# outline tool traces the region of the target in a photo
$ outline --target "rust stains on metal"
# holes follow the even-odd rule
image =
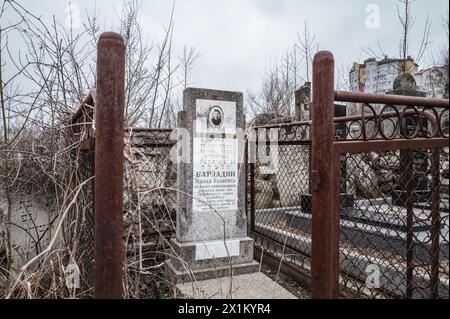
[[[370,93],[355,92],[339,91],[335,91],[334,96],[335,100],[341,102],[366,103],[381,104],[394,105],[413,106],[432,107],[436,107],[449,108],[449,99],[437,99],[418,97],[395,95],[376,94]]]
[[[440,205],[440,148],[433,148],[431,152],[431,167],[432,183],[431,187],[432,193],[431,228],[431,247],[429,253],[430,253],[431,267],[430,266],[431,274],[430,279],[431,283],[430,292],[430,299],[439,299],[439,283],[440,261],[440,238],[441,234],[440,230],[441,228]]]
[[[123,247],[123,171],[124,129],[124,94],[125,72],[125,46],[122,37],[115,33],[108,32],[101,35],[98,43],[97,68],[97,99],[95,116],[96,126],[95,165],[95,237],[95,298],[107,299],[123,297],[122,273]]]
[[[338,209],[339,197],[339,182],[338,178],[339,166],[334,162],[339,162],[339,158],[333,150],[333,146],[335,139],[334,112],[334,58],[330,52],[322,51],[315,55],[313,66],[313,96],[312,119],[313,123],[312,130],[312,171],[317,173],[316,179],[319,183],[311,190],[312,196],[312,250],[311,271],[312,297],[321,299],[338,297],[338,280],[339,266],[338,262],[339,240],[339,213]]]

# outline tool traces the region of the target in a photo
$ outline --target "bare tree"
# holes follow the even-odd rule
[[[95,89],[95,64],[98,37],[104,29],[98,23],[99,19],[96,10],[89,12],[81,30],[60,24],[56,17],[46,18],[35,15],[19,2],[14,0],[2,0],[0,8],[0,153],[0,182],[6,204],[0,215],[0,286],[8,287],[10,274],[14,274],[17,269],[12,269],[14,248],[11,244],[11,232],[14,199],[21,194],[44,196],[52,201],[51,207],[56,213],[56,217],[64,218],[68,213],[83,216],[86,212],[86,207],[69,207],[76,197],[84,197],[86,180],[80,173],[80,143],[87,133],[79,128],[94,121],[92,117],[87,117],[81,124],[68,121],[81,104],[92,111],[92,106],[84,102],[86,96]],[[162,127],[174,125],[176,110],[174,98],[182,84],[178,79],[179,65],[173,61],[174,5],[168,25],[164,30],[163,39],[155,44],[149,45],[145,39],[144,28],[139,15],[141,4],[135,0],[127,0],[119,16],[120,23],[109,28],[121,33],[126,45],[126,117],[128,126]],[[46,267],[55,253],[60,257],[74,256],[80,238],[79,225],[75,223],[69,232],[60,234],[62,242],[61,248],[51,249],[45,248],[41,238],[31,236],[36,248],[35,253],[45,252],[46,258],[29,269],[30,272],[47,271]],[[192,73],[196,54],[189,59],[188,75]],[[42,274],[36,275],[29,274],[39,287]],[[57,220],[52,218],[49,225]],[[78,131],[75,135],[68,131]]]
[[[247,108],[251,113],[256,114],[261,112],[268,113],[272,113],[278,116],[288,116],[290,113],[289,105],[285,105],[288,98],[286,95],[288,83],[285,80],[289,78],[284,73],[286,69],[277,64],[266,71],[264,76],[261,91],[256,95],[250,92],[248,95]]]
[[[247,101],[247,111],[253,115],[263,112],[266,113],[272,113],[276,116],[292,117],[295,103],[295,92],[304,81],[309,82],[311,75],[311,68],[313,56],[318,51],[318,44],[315,36],[311,34],[307,21],[305,22],[303,32],[298,34],[297,43],[294,43],[292,48],[283,53],[282,58],[274,63],[272,63],[265,73],[260,91],[256,94],[249,91]]]
[[[448,9],[446,14],[443,18],[442,28],[444,32],[444,42],[445,44],[440,50],[437,61],[436,60],[434,64],[441,67],[439,70],[443,70],[438,74],[438,79],[440,86],[445,86],[445,93],[448,99],[449,81],[449,41],[448,43],[449,35],[449,13]]]
[[[312,62],[314,54],[318,51],[318,44],[315,35],[312,35],[309,29],[309,24],[305,20],[304,26],[303,33],[297,35],[298,39],[298,44],[296,44],[300,51],[302,56],[302,60],[304,61],[304,66],[305,78],[306,82],[310,82],[312,66]]]
[[[169,126],[173,125],[171,112],[173,112],[171,101],[174,87],[173,77],[179,66],[172,64],[172,41],[174,24],[173,15],[175,7],[173,6],[168,26],[164,31],[163,39],[159,45],[150,46],[144,38],[143,26],[139,14],[142,4],[134,0],[125,2],[120,19],[121,23],[119,31],[124,39],[126,47],[126,101],[125,112],[128,126],[160,127],[163,123]],[[90,22],[88,30],[96,29]],[[87,21],[96,21],[93,16]]]
[[[416,0],[398,0],[397,7],[397,13],[401,26],[402,33],[401,34],[400,51],[400,55],[403,61],[404,61],[401,67],[403,73],[410,73],[412,70],[407,69],[406,61],[408,57],[410,51],[409,49],[410,35],[413,29],[416,19],[416,17],[412,15],[411,11],[412,4]],[[418,50],[415,56],[416,63],[420,63],[427,48],[429,44],[429,36],[431,25],[428,14],[424,27],[423,33]],[[398,3],[402,4],[403,8],[402,10],[399,6]]]
[[[412,6],[415,0],[397,0],[396,4],[397,10],[397,15],[400,25],[399,58],[403,61],[398,66],[392,65],[396,71],[403,73],[410,73],[414,71],[414,66],[410,65],[409,68],[407,62],[410,57],[414,57],[415,63],[420,65],[423,61],[424,56],[430,44],[429,38],[431,27],[430,19],[428,15],[422,30],[422,35],[418,43],[414,43],[415,51],[413,52],[411,41],[411,33],[417,33],[415,29],[416,17],[413,13],[413,9]],[[380,42],[378,40],[378,46],[376,50],[372,48],[364,49],[364,52],[374,58],[383,59],[393,54],[387,54],[387,52]]]
[[[6,2],[2,3],[0,11],[0,22],[5,21],[3,18],[7,14],[12,20],[4,24],[0,23],[0,91],[1,125],[2,125],[0,146],[1,156],[1,162],[0,175],[2,179],[1,184],[6,201],[6,216],[1,215],[0,225],[4,226],[4,233],[1,231],[2,241],[6,247],[6,260],[5,267],[6,279],[8,282],[12,261],[13,248],[11,244],[12,206],[14,186],[17,182],[17,174],[13,174],[16,170],[14,159],[14,150],[19,142],[21,137],[24,133],[34,111],[38,103],[38,99],[43,91],[44,85],[47,78],[43,77],[36,81],[37,85],[36,91],[27,92],[21,87],[21,83],[28,75],[29,70],[33,67],[33,63],[27,60],[23,61],[22,55],[20,51],[16,55],[12,52],[9,41],[9,37],[21,36],[25,38],[24,27],[27,23],[26,18],[34,18],[25,11],[18,8],[14,7],[14,2],[10,3]],[[0,244],[0,253],[2,248]]]
[[[192,73],[194,64],[196,60],[200,58],[200,54],[196,51],[195,47],[192,47],[188,48],[184,46],[182,55],[178,57],[182,73],[182,80],[183,88],[187,88],[190,84],[189,79]]]
[[[148,104],[151,100],[152,96],[152,91],[155,85],[154,75],[150,67],[153,47],[149,46],[143,38],[143,27],[140,22],[139,12],[141,4],[134,0],[124,3],[120,20],[121,22],[119,31],[124,40],[126,48],[126,76],[125,93],[126,95],[125,116],[128,126],[132,126],[137,125],[147,111]],[[94,16],[87,21],[96,21]]]

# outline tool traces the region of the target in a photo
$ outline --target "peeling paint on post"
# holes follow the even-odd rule
[[[123,268],[122,264],[123,256],[123,160],[124,138],[124,96],[125,74],[125,47],[122,37],[115,33],[108,32],[102,34],[99,39],[97,57],[97,83],[96,87],[97,101],[95,109],[96,138],[95,153],[95,214],[95,285],[94,290],[95,298],[104,299],[123,298],[122,274]]]
[[[333,56],[330,52],[322,51],[315,55],[313,67],[313,97],[312,120],[312,165],[311,180],[312,206],[312,245],[311,276],[312,297],[320,299],[337,298],[338,294],[339,259],[339,182],[340,158],[333,146],[335,139],[334,112],[334,61]]]

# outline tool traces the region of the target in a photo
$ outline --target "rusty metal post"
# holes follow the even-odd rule
[[[106,299],[123,298],[122,272],[123,248],[123,160],[124,138],[124,94],[125,72],[125,46],[122,37],[115,33],[108,32],[102,34],[99,39],[97,57],[97,84],[96,88],[97,100],[95,111],[96,135],[95,160],[95,281],[94,291],[95,298]]]
[[[244,153],[245,169],[245,177],[246,175],[245,182],[245,207],[246,215],[248,219],[247,224],[247,234],[250,238],[252,236],[253,228],[253,220],[254,216],[252,213],[252,206],[251,202],[254,196],[252,188],[253,186],[252,177],[251,177],[253,167],[252,166],[250,157],[252,152],[250,143],[252,142],[248,139],[246,139],[245,149]]]
[[[311,183],[312,205],[312,242],[311,275],[312,298],[320,299],[338,298],[339,259],[339,169],[340,159],[339,154],[334,148],[335,135],[334,116],[334,58],[330,52],[322,51],[315,55],[313,66],[313,91],[312,124],[312,162]]]
[[[251,230],[252,234],[255,230],[255,196],[256,198],[255,191],[255,176],[256,162],[258,155],[258,132],[257,130],[253,130],[255,133],[254,140],[252,139],[250,147],[251,156],[250,157],[250,211],[250,215],[251,221],[250,219]]]
[[[432,151],[431,159],[432,187],[432,207],[431,216],[432,220],[431,239],[430,259],[431,261],[431,284],[430,299],[439,299],[439,282],[440,254],[440,248],[439,246],[440,236],[440,174],[439,167],[440,169],[440,149],[434,148]]]
[[[412,299],[414,287],[414,246],[415,248],[413,231],[414,223],[414,219],[413,204],[414,200],[413,195],[414,190],[413,157],[413,150],[405,150],[403,160],[407,163],[406,167],[402,168],[406,171],[403,174],[404,180],[400,182],[406,186],[406,195],[403,197],[407,199],[401,203],[406,206],[406,213],[407,235],[406,272],[406,299]]]
[[[89,237],[88,242],[89,252],[83,252],[87,255],[86,262],[88,266],[89,272],[88,274],[85,273],[83,274],[86,279],[89,288],[93,288],[95,284],[95,279],[94,275],[95,269],[95,210],[95,178],[90,182],[91,194],[91,209],[87,217],[86,215],[87,222],[90,228],[89,231]],[[95,177],[95,144],[88,153],[89,154],[90,172],[90,177]]]

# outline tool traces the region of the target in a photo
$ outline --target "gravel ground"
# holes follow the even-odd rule
[[[278,284],[280,285],[287,290],[300,299],[310,299],[311,295],[310,291],[307,290],[302,287],[296,282],[280,273],[278,277]],[[262,264],[261,271],[273,280],[276,281],[277,277],[277,272],[272,270],[272,269]]]

